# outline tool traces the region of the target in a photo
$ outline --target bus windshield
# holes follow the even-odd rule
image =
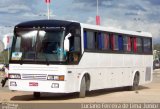
[[[64,51],[63,43],[64,43],[65,32],[64,29],[53,29],[54,28],[50,29],[37,30],[29,29],[20,29],[16,31],[15,32],[16,35],[15,36],[12,47],[11,60],[11,61],[22,62],[42,62],[46,63],[55,62],[64,62],[66,59],[66,54]]]

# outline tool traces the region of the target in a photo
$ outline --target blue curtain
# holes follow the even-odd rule
[[[123,39],[122,35],[118,35],[118,46],[120,51],[123,51]]]
[[[102,49],[102,34],[100,33],[98,33],[98,48],[101,49]]]
[[[88,32],[84,31],[84,49],[87,49],[87,33]]]

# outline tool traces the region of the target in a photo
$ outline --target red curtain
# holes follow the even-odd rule
[[[134,38],[134,52],[137,52],[137,38]]]
[[[111,36],[111,46],[112,50],[114,50],[114,46],[115,38],[113,34],[109,35]]]
[[[131,39],[132,38],[128,37],[128,47],[127,51],[131,51]]]

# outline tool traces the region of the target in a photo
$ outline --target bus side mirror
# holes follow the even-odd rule
[[[69,51],[70,44],[69,43],[69,38],[72,36],[70,32],[65,38],[64,43],[64,49],[65,51]]]

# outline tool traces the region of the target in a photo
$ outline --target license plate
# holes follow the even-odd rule
[[[29,82],[29,86],[38,86],[38,82]]]

